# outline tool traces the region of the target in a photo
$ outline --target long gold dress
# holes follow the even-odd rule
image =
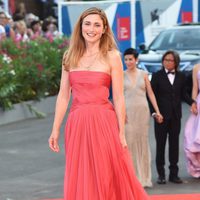
[[[144,79],[145,72],[141,70],[137,69],[136,80],[131,80],[130,75],[125,70],[124,75],[124,91],[126,107],[126,113],[128,121],[126,124],[125,129],[126,138],[129,150],[130,150],[133,162],[135,169],[135,173],[143,187],[152,187],[151,176],[151,159],[149,141],[148,135],[150,119],[150,114],[147,100],[146,95],[146,91]]]

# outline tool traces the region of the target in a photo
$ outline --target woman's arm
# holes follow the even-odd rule
[[[155,111],[157,116],[160,117],[161,122],[163,119],[163,118],[160,112],[155,96],[153,90],[151,86],[151,84],[148,78],[147,74],[145,74],[144,77],[146,89],[148,97]]]
[[[193,86],[192,89],[192,98],[195,102],[193,102],[190,109],[192,113],[197,115],[198,113],[198,111],[196,101],[195,101],[197,97],[199,90],[198,85],[197,74],[199,69],[200,71],[200,64],[198,64],[194,66],[192,73]]]
[[[10,27],[10,37],[14,42],[15,38],[15,32],[12,27],[11,29]]]
[[[125,138],[125,104],[123,90],[123,67],[121,59],[121,57],[118,51],[112,51],[109,56],[109,62],[111,66],[112,87],[113,95],[113,100],[114,106],[116,113],[118,121],[119,127],[119,135],[121,143],[123,147],[126,147],[127,145]]]
[[[55,152],[59,152],[58,137],[59,139],[60,129],[61,125],[67,109],[70,98],[71,90],[69,80],[69,73],[64,69],[64,65],[62,68],[62,72],[61,79],[60,87],[56,103],[54,120],[53,125],[52,132],[49,138],[49,147]]]
[[[160,113],[157,103],[155,96],[153,91],[149,80],[147,74],[145,74],[144,77],[145,83],[147,94],[155,111],[156,113],[160,114]]]
[[[195,65],[192,72],[192,78],[193,82],[192,93],[192,99],[195,100],[196,100],[196,98],[198,94],[198,86],[197,73],[200,68],[200,67],[199,63],[198,65]]]

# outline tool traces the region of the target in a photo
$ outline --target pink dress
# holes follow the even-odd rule
[[[200,91],[196,99],[198,111],[198,115],[191,114],[189,118],[186,123],[185,129],[184,146],[184,150],[186,155],[187,165],[187,169],[189,173],[190,174],[194,177],[200,177]],[[198,82],[198,86],[200,90],[200,71],[198,71],[197,76]]]
[[[72,89],[72,95],[73,99],[72,104],[65,129],[65,140],[66,164],[64,186],[64,200],[146,200],[149,198],[138,181],[134,173],[131,159],[127,148],[123,148],[120,142],[119,135],[118,123],[115,111],[112,104],[108,99],[109,95],[109,89],[111,82],[111,76],[108,74],[103,72],[87,71],[72,71],[69,76]]]

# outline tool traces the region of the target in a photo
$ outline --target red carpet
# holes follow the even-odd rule
[[[150,200],[200,200],[200,194],[169,194],[171,195],[165,194],[167,195],[152,195],[150,196]]]
[[[168,194],[164,195],[152,195],[150,196],[150,200],[200,200],[200,194],[173,194],[167,195]],[[45,200],[64,200],[62,199],[42,199]]]

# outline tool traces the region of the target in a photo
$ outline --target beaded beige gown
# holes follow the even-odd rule
[[[126,107],[126,113],[128,120],[125,127],[125,131],[128,147],[131,153],[132,158],[135,169],[135,173],[143,187],[152,187],[151,176],[151,159],[149,141],[148,135],[150,119],[150,114],[147,100],[146,96],[146,92],[144,78],[145,72],[141,70],[137,69],[136,80],[132,80],[126,70],[124,73],[124,91]]]

